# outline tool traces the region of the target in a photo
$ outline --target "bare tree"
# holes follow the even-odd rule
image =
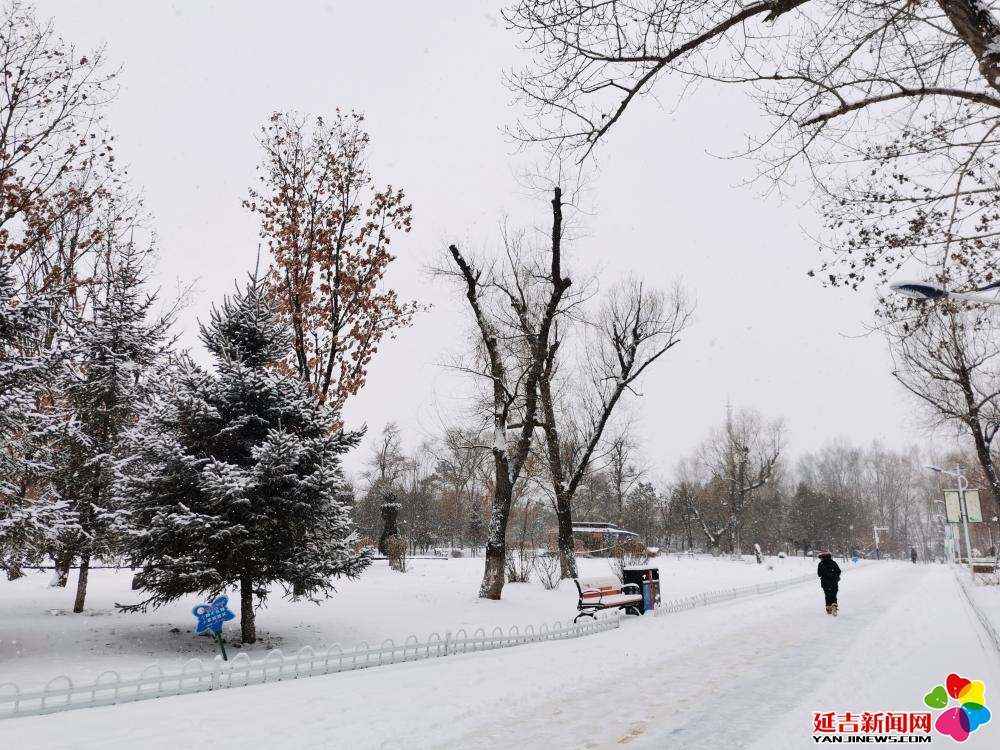
[[[692,522],[702,531],[709,549],[717,549],[722,536],[726,529],[726,520],[719,520],[722,514],[709,512],[708,507],[711,498],[711,478],[704,463],[698,460],[682,459],[678,464],[676,470],[677,478],[671,490],[672,503],[682,509],[681,513],[688,533],[689,549],[693,543],[690,526]]]
[[[997,312],[991,308],[961,308],[947,302],[932,304],[908,315],[898,314],[886,330],[896,364],[893,374],[904,387],[922,401],[933,424],[954,426],[972,438],[978,462],[989,485],[996,513],[1000,513],[1000,478],[992,449],[993,441],[1000,426],[1000,352],[996,345]]]
[[[783,429],[780,422],[765,424],[758,413],[743,409],[734,415],[728,406],[726,420],[722,429],[706,442],[701,451],[701,458],[715,479],[719,480],[725,488],[724,503],[731,552],[736,555],[742,555],[742,516],[765,483],[771,479],[783,447]]]
[[[396,422],[388,422],[373,445],[364,476],[367,486],[353,508],[354,519],[363,535],[372,540],[378,539],[382,526],[381,505],[387,492],[397,496],[402,493],[401,480],[410,460],[403,450],[400,430]]]
[[[876,441],[866,449],[862,479],[864,490],[874,515],[875,524],[889,529],[889,536],[898,543],[905,543],[911,532],[911,522],[917,499],[915,495],[919,485],[915,476],[920,466],[913,455],[889,450]]]
[[[405,468],[406,460],[402,447],[400,430],[396,422],[388,422],[383,429],[381,436],[372,449],[370,476],[373,484],[378,483],[389,485],[393,485],[397,483]]]
[[[1000,111],[1000,25],[986,0],[829,0],[760,0],[756,2],[663,0],[514,0],[505,16],[532,55],[530,66],[509,79],[531,112],[514,134],[586,157],[641,98],[678,90],[682,98],[690,84],[706,80],[745,85],[770,117],[766,131],[754,134],[746,152],[760,159],[762,176],[781,184],[797,163],[814,182],[830,233],[825,240],[833,256],[818,269],[829,283],[855,286],[871,273],[884,277],[912,257],[938,266],[957,253],[958,268],[970,263],[989,280],[998,237],[997,115]]]
[[[57,229],[66,234],[74,217],[85,216],[93,202],[113,181],[113,146],[102,120],[103,110],[115,92],[114,73],[105,73],[103,49],[83,54],[57,36],[51,24],[38,22],[29,7],[15,1],[0,12],[0,163],[0,266],[10,264],[20,272],[20,281],[28,291],[60,289],[75,278],[73,258],[82,255],[93,238],[88,230],[74,233],[72,245],[52,241]]]
[[[607,468],[617,508],[616,525],[624,526],[625,506],[625,501],[632,490],[639,482],[645,474],[644,468],[636,463],[636,444],[627,426],[610,440],[607,452]]]
[[[454,244],[448,248],[455,268],[450,275],[460,280],[478,329],[485,366],[485,375],[490,385],[492,441],[489,447],[493,457],[495,484],[486,544],[484,576],[479,594],[481,598],[500,599],[503,587],[506,557],[506,532],[511,509],[513,489],[527,461],[537,420],[539,380],[549,352],[553,324],[563,298],[572,283],[562,270],[563,204],[562,191],[557,187],[551,202],[553,219],[548,264],[532,263],[521,252],[511,237],[506,238],[506,269],[502,270],[495,265],[482,268],[472,264]],[[514,431],[514,440],[508,441],[508,431]]]
[[[539,391],[549,470],[552,481],[558,527],[558,541],[563,579],[577,577],[572,529],[572,501],[602,442],[607,427],[624,394],[635,391],[636,382],[649,367],[680,341],[680,335],[690,322],[692,306],[678,285],[669,297],[661,292],[648,289],[641,281],[629,280],[612,288],[593,328],[595,342],[588,349],[580,366],[571,370],[569,378],[583,384],[575,399],[567,397],[558,402],[553,390],[559,364],[560,339],[556,338],[549,348],[539,382]],[[610,441],[611,475],[617,494],[617,521],[621,523],[624,498],[639,475],[628,477],[628,438],[623,434]]]
[[[800,485],[795,494],[795,511],[798,541],[805,551],[819,544],[828,546],[844,543],[853,548],[869,536],[865,530],[870,531],[874,517],[864,483],[865,467],[865,455],[861,449],[843,440],[834,440],[824,445],[814,454],[807,454],[799,459],[797,470]]]
[[[452,428],[446,430],[436,457],[435,475],[438,483],[437,512],[442,530],[447,533],[451,545],[462,547],[470,528],[470,520],[479,510],[480,498],[484,490],[480,481],[480,475],[486,455],[479,447],[483,443],[473,431]]]

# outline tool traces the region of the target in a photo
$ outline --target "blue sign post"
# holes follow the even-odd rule
[[[220,595],[213,600],[211,604],[200,604],[194,607],[192,612],[198,619],[196,633],[200,635],[208,630],[212,633],[219,646],[223,660],[228,660],[224,646],[222,631],[224,622],[235,619],[235,614],[228,609],[228,595]]]

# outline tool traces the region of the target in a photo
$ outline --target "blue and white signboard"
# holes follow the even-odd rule
[[[220,595],[214,599],[211,604],[200,604],[194,607],[192,612],[198,619],[196,631],[199,635],[209,630],[216,635],[221,634],[224,622],[235,619],[235,614],[228,609],[228,595]]]

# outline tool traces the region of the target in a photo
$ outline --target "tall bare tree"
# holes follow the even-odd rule
[[[734,555],[742,554],[742,531],[744,515],[760,494],[762,487],[774,478],[779,458],[783,449],[783,428],[780,421],[765,423],[757,411],[741,410],[735,413],[727,406],[726,421],[700,448],[696,459],[682,463],[678,470],[680,492],[675,492],[675,498],[685,505],[702,530],[710,547],[718,547],[724,534],[728,536],[729,550]]]
[[[707,466],[696,457],[681,459],[676,468],[676,479],[671,490],[671,501],[678,509],[674,516],[680,518],[685,525],[690,549],[693,543],[692,524],[702,532],[709,549],[717,549],[728,524],[716,508],[708,508],[713,504],[712,479]]]
[[[1000,476],[992,448],[1000,423],[1000,349],[996,346],[997,313],[993,308],[960,307],[946,301],[922,308],[908,315],[896,314],[894,322],[886,328],[896,365],[893,376],[923,403],[932,424],[953,426],[972,439],[977,459],[989,486],[996,514],[1000,512]]]
[[[479,594],[481,598],[500,599],[503,587],[506,558],[506,532],[511,510],[513,490],[529,456],[539,407],[538,391],[540,378],[549,352],[553,325],[564,296],[572,283],[562,269],[563,201],[561,188],[556,187],[552,200],[552,229],[547,264],[526,255],[513,237],[506,236],[506,266],[489,265],[482,269],[466,258],[454,244],[448,248],[454,267],[449,274],[461,283],[479,334],[485,377],[488,383],[492,440],[489,448],[493,457],[495,484],[486,544],[484,574]],[[515,436],[508,441],[508,432]]]
[[[473,431],[453,428],[446,430],[436,457],[435,473],[439,487],[438,514],[442,520],[442,526],[452,546],[462,547],[469,530],[470,522],[474,514],[480,512],[480,498],[484,490],[480,478],[486,454],[477,447],[483,443]]]
[[[628,496],[645,474],[644,468],[637,463],[637,447],[628,425],[610,439],[607,451],[606,463],[617,510],[615,522],[620,527],[624,525],[625,509],[625,503]]]
[[[560,366],[560,340],[555,338],[549,348],[539,382],[541,413],[540,424],[545,433],[547,458],[554,493],[562,578],[577,577],[572,529],[572,501],[602,444],[609,423],[626,392],[636,393],[636,384],[645,371],[680,341],[680,335],[690,322],[692,307],[682,289],[677,285],[669,297],[658,290],[651,290],[638,280],[629,280],[612,287],[595,322],[591,324],[593,336],[581,363],[563,375],[570,380],[569,393],[560,400],[554,390],[554,382]],[[617,522],[622,523],[622,505],[630,487],[625,475],[627,471],[627,438],[622,434],[609,441],[607,456],[619,458],[618,473],[612,472],[617,495]]]

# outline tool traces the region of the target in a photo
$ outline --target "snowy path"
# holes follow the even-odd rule
[[[1000,660],[983,636],[948,567],[883,563],[849,571],[843,576],[840,618],[826,616],[818,584],[802,584],[781,592],[659,618],[628,619],[620,630],[588,638],[276,684],[0,723],[0,748],[171,748],[199,744],[211,734],[214,747],[390,748],[616,748],[811,748],[812,711],[922,711],[922,696],[953,671],[986,683],[986,704],[1000,711]],[[962,747],[1000,747],[999,719],[979,729]],[[933,745],[949,745],[952,740],[935,735]]]
[[[679,622],[673,640],[655,651],[636,675],[620,675],[621,686],[601,694],[584,685],[541,702],[512,725],[502,720],[440,747],[488,748],[501,746],[603,748],[627,743],[633,748],[796,748],[811,745],[812,711],[922,711],[921,697],[953,670],[982,680],[1000,696],[1000,661],[990,649],[947,568],[899,565],[870,566],[845,577],[840,600],[843,611],[838,619],[824,615],[819,585],[812,584],[749,603],[733,603],[699,613],[690,620],[726,618],[703,629]],[[986,726],[964,746],[997,747],[998,727]],[[570,735],[560,721],[554,727],[547,716],[575,717],[577,729]]]

